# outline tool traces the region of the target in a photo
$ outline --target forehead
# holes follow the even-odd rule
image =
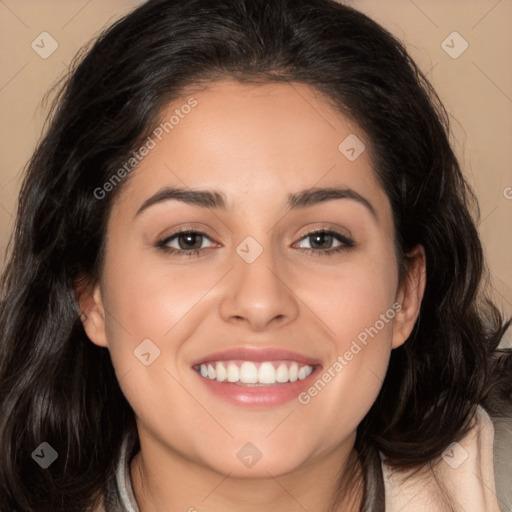
[[[310,187],[343,186],[370,194],[376,202],[387,201],[371,166],[370,143],[360,128],[327,102],[319,92],[309,86],[297,83],[247,84],[227,80],[210,84],[206,89],[191,91],[168,106],[162,113],[160,126],[150,135],[152,148],[132,173],[124,194],[134,205],[164,186],[173,186],[221,190],[231,211],[237,204],[260,199],[283,201],[285,196]],[[354,159],[347,158],[347,144],[361,154]],[[195,103],[193,108],[183,107]]]

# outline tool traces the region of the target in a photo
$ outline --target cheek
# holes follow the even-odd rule
[[[149,265],[142,261],[133,264],[127,259],[111,270],[105,287],[110,290],[106,305],[117,319],[110,324],[111,330],[110,334],[114,345],[119,335],[125,337],[129,335],[136,339],[149,337],[161,340],[179,322],[180,322],[215,282],[210,273],[186,270],[178,265],[158,264]]]
[[[171,265],[164,258],[156,263],[132,259],[126,253],[122,259],[112,257],[105,270],[105,308],[107,312],[106,330],[112,362],[123,390],[131,400],[137,400],[142,389],[152,393],[157,389],[165,389],[169,384],[169,372],[180,378],[188,370],[181,353],[182,348],[200,326],[206,316],[216,310],[210,293],[225,270],[214,271],[209,267],[203,266],[201,270],[183,265]],[[169,394],[179,397],[178,389]]]
[[[317,314],[329,329],[331,338],[339,352],[346,350],[348,343],[368,328],[372,327],[393,304],[396,296],[397,273],[395,260],[391,251],[388,257],[375,258],[368,254],[354,256],[351,260],[337,266],[331,267],[323,273],[304,274],[301,279],[301,284],[296,293],[307,301],[308,306]],[[385,336],[390,336],[392,322],[379,322],[378,329]],[[392,310],[391,315],[395,317]]]
[[[373,297],[357,304],[345,303],[345,309],[335,318],[333,314],[330,326],[336,331],[331,340],[332,348],[330,358],[309,388],[297,398],[304,407],[305,413],[309,418],[316,418],[317,427],[325,432],[324,441],[334,443],[340,438],[355,430],[375,401],[380,391],[386,374],[391,352],[392,324],[395,311],[389,302]]]
[[[341,425],[348,431],[357,427],[377,397],[385,377],[390,356],[394,318],[399,307],[395,304],[397,274],[395,256],[390,251],[389,258],[364,258],[337,273],[330,279],[322,280],[323,288],[309,295],[314,310],[319,313],[330,334],[330,359],[315,382],[299,399],[313,417],[325,419],[326,423]]]
[[[387,345],[376,337],[365,348],[362,344],[358,349],[349,350],[350,358],[346,352],[338,355],[328,366],[323,368],[321,373],[306,391],[299,396],[299,401],[303,409],[304,417],[315,418],[315,427],[324,433],[322,443],[328,446],[337,443],[340,438],[344,438],[354,432],[373,404],[381,389],[388,364],[390,351]]]

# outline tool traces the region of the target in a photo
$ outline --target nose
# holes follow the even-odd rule
[[[282,260],[277,262],[277,256],[269,249],[264,249],[255,261],[250,263],[245,260],[235,253],[233,271],[229,273],[224,296],[220,306],[220,314],[225,321],[231,323],[247,323],[255,331],[261,331],[274,326],[283,326],[296,319],[299,313],[299,300],[293,291],[293,284],[285,281],[290,274],[285,270],[286,261]]]

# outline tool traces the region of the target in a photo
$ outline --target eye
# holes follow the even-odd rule
[[[205,239],[212,241],[205,233],[193,230],[180,230],[158,242],[157,246],[164,251],[168,253],[179,254],[187,256],[199,255],[204,250],[203,243]]]
[[[353,248],[355,245],[353,241],[344,235],[335,231],[322,229],[311,232],[304,237],[303,237],[299,243],[305,243],[301,241],[305,241],[309,243],[309,247],[301,247],[305,252],[316,256],[325,255],[330,255]],[[332,245],[337,242],[339,245]]]

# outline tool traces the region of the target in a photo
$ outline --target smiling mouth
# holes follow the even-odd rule
[[[304,379],[313,373],[316,365],[308,365],[289,360],[256,362],[250,361],[230,360],[232,361],[218,361],[206,362],[193,367],[203,378],[222,383],[229,383],[242,386],[259,387],[291,383]]]

